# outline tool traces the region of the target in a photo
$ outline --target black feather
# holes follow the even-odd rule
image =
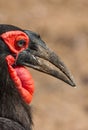
[[[11,25],[4,24],[0,24],[0,35],[6,32],[11,31],[19,30],[20,31],[24,31],[18,27]]]
[[[0,39],[0,130],[31,130],[32,128],[32,124],[31,109],[28,104],[25,103],[20,94],[14,83],[11,78],[9,73],[8,70],[7,64],[5,59],[7,55],[11,54],[11,53],[9,49],[6,45],[2,39]],[[7,30],[10,30],[10,26],[7,26],[9,27],[5,30],[1,32],[3,32]],[[0,24],[0,29],[4,28],[4,24],[2,27]],[[15,31],[15,27],[13,26],[11,26],[11,30],[13,28]],[[7,126],[10,124],[12,126]],[[22,129],[18,127],[20,127],[21,125]]]
[[[7,130],[8,127],[8,130],[25,130],[23,126],[22,128],[22,125],[12,120],[6,118],[0,117],[0,130]]]

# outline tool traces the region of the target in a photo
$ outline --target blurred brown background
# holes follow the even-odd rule
[[[77,84],[77,88],[73,88],[66,84],[61,81],[47,75],[37,72],[33,70],[30,70],[32,74],[35,81],[35,91],[34,98],[32,102],[33,112],[34,128],[32,129],[37,130],[88,130],[88,0],[13,0],[15,1],[9,0],[0,0],[0,23],[4,23],[11,24],[21,27],[25,29],[29,29],[31,30],[39,33],[43,39],[48,45],[51,48],[58,54],[68,67],[71,71],[75,78]]]

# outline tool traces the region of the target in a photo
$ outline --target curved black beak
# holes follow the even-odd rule
[[[76,86],[75,82],[74,81],[72,76],[69,71],[65,65],[61,60],[52,50],[48,48],[44,42],[44,40],[43,42],[39,35],[35,33],[28,30],[23,31],[29,36],[30,40],[30,41],[28,49],[24,50],[25,51],[20,52],[17,58],[16,64],[18,65],[22,65],[27,66],[42,72],[53,76],[67,83],[72,86]]]

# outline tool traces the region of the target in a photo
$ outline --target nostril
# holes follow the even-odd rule
[[[31,42],[33,43],[30,43],[29,47],[32,51],[33,50],[37,51],[38,49],[38,47],[34,44],[36,43]]]
[[[40,38],[40,36],[41,35],[37,34],[37,38]]]

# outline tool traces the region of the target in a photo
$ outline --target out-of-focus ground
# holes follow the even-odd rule
[[[32,103],[33,110],[34,130],[88,130],[88,0],[13,0],[15,1],[10,0],[8,1],[4,0],[0,0],[0,23],[4,23],[16,25],[25,29],[31,29],[31,30],[39,33],[43,39],[48,45],[51,48],[61,57],[72,73],[75,79],[77,86],[77,88],[73,88],[61,81],[54,78],[41,73],[37,72],[34,70],[30,70],[32,74],[35,81],[35,92],[34,97]]]

